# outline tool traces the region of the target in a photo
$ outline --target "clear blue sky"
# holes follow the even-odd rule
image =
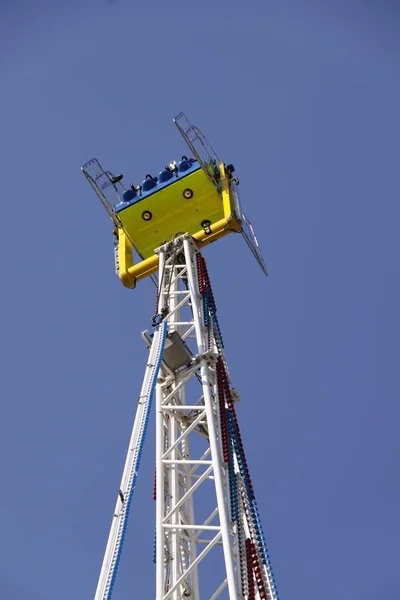
[[[360,2],[302,0],[182,3],[87,0],[66,2],[3,0],[0,6],[0,161],[2,174],[1,299],[1,393],[0,598],[6,600],[86,600],[94,594],[146,358],[140,332],[148,326],[153,310],[154,288],[146,281],[134,291],[125,290],[114,275],[110,221],[80,173],[80,165],[95,154],[110,169],[123,172],[136,182],[185,150],[171,120],[181,109],[204,131],[225,161],[234,162],[240,175],[242,200],[254,222],[271,276],[265,280],[238,235],[207,250],[232,377],[243,398],[237,409],[282,600],[367,600],[400,598],[399,369],[399,274],[400,6],[390,1]],[[154,599],[152,478],[154,459],[154,430],[149,434],[114,600]]]

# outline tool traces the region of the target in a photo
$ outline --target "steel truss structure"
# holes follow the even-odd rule
[[[155,400],[156,424],[156,473],[155,477],[156,523],[155,561],[156,565],[156,600],[208,599],[279,600],[245,455],[234,404],[240,398],[232,386],[226,362],[215,302],[205,261],[190,235],[185,234],[159,248],[159,283],[153,335],[143,334],[150,350],[135,421],[95,600],[107,600],[111,597],[123,542],[153,396]]]

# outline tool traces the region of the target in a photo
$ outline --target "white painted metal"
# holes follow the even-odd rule
[[[190,235],[184,235],[160,247],[158,311],[153,339],[145,331],[142,336],[151,347],[137,412],[107,546],[96,593],[95,600],[110,600],[124,534],[131,495],[134,487],[148,416],[151,393],[156,388],[156,600],[217,600],[279,600],[249,478],[237,424],[232,425],[235,414],[233,403],[238,396],[232,393],[225,359],[215,321],[211,322],[208,308],[208,326],[205,320],[205,292],[201,295],[196,258],[198,250]],[[186,345],[187,353],[178,350],[187,362],[174,370],[163,347],[167,336],[169,352],[174,349],[173,340],[178,334]],[[220,420],[227,413],[227,445],[223,451],[223,432]],[[224,374],[223,397],[219,398],[217,381],[221,381],[221,367]]]
[[[138,466],[140,461],[141,448],[147,422],[150,398],[152,389],[155,383],[154,379],[157,375],[159,365],[163,351],[164,330],[167,325],[163,324],[155,333],[150,351],[140,395],[138,401],[137,411],[128,450],[120,487],[113,516],[108,540],[94,600],[108,600],[111,596],[113,584],[118,566],[124,531],[128,514],[130,497],[134,489]]]
[[[203,597],[199,583],[199,569],[201,564],[214,550],[220,553],[222,545],[226,577],[222,585],[220,576],[215,589],[209,593],[209,597],[217,598],[227,586],[230,600],[237,600],[238,596],[234,545],[236,540],[234,526],[229,520],[229,509],[226,488],[226,473],[221,454],[215,396],[215,349],[207,350],[207,330],[204,325],[195,258],[197,248],[189,236],[183,236],[158,250],[162,267],[160,273],[159,310],[168,307],[168,313],[165,317],[170,332],[176,329],[184,340],[194,331],[196,343],[191,340],[192,364],[182,370],[173,378],[164,371],[157,383],[157,459],[156,469],[157,509],[157,540],[156,549],[157,573],[156,600],[179,600],[186,597],[197,600]],[[217,503],[209,519],[196,520],[196,496],[209,495],[211,487]],[[201,399],[185,404],[189,379],[200,379],[200,387],[196,381]],[[191,438],[200,434],[207,447],[201,456],[191,455]]]

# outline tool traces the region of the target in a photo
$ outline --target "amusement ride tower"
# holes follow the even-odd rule
[[[122,550],[152,404],[155,405],[156,431],[156,467],[154,493],[156,504],[156,530],[154,556],[156,567],[156,600],[208,599],[279,600],[240,432],[235,405],[240,398],[232,383],[225,357],[223,340],[218,320],[216,304],[205,260],[200,252],[203,247],[231,232],[241,233],[266,275],[266,270],[251,224],[241,211],[234,167],[221,162],[200,131],[181,113],[174,121],[190,149],[193,158],[186,157],[165,167],[157,177],[147,175],[141,186],[124,186],[122,176],[103,170],[96,158],[82,166],[83,172],[113,220],[116,271],[125,287],[133,288],[142,277],[152,277],[157,289],[153,331],[141,334],[150,351],[137,406],[137,410],[96,593],[95,600],[109,600],[112,595]],[[209,589],[217,571],[219,579],[213,589]],[[134,264],[133,253],[139,258]]]

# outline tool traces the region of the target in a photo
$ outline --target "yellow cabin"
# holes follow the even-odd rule
[[[118,274],[125,287],[135,287],[136,281],[156,273],[158,266],[158,257],[155,250],[174,237],[186,233],[190,234],[201,247],[231,232],[242,233],[264,271],[266,270],[250,223],[241,212],[237,190],[238,180],[233,177],[234,167],[221,162],[197,128],[191,125],[182,113],[174,120],[195,158],[182,157],[178,163],[172,162],[163,169],[156,178],[148,173],[141,185],[125,187],[122,183],[123,176],[104,171],[97,159],[93,159],[82,167],[83,172],[113,220],[115,227]],[[139,262],[133,263],[133,248],[139,257]],[[110,190],[118,201],[114,204],[109,198]]]

